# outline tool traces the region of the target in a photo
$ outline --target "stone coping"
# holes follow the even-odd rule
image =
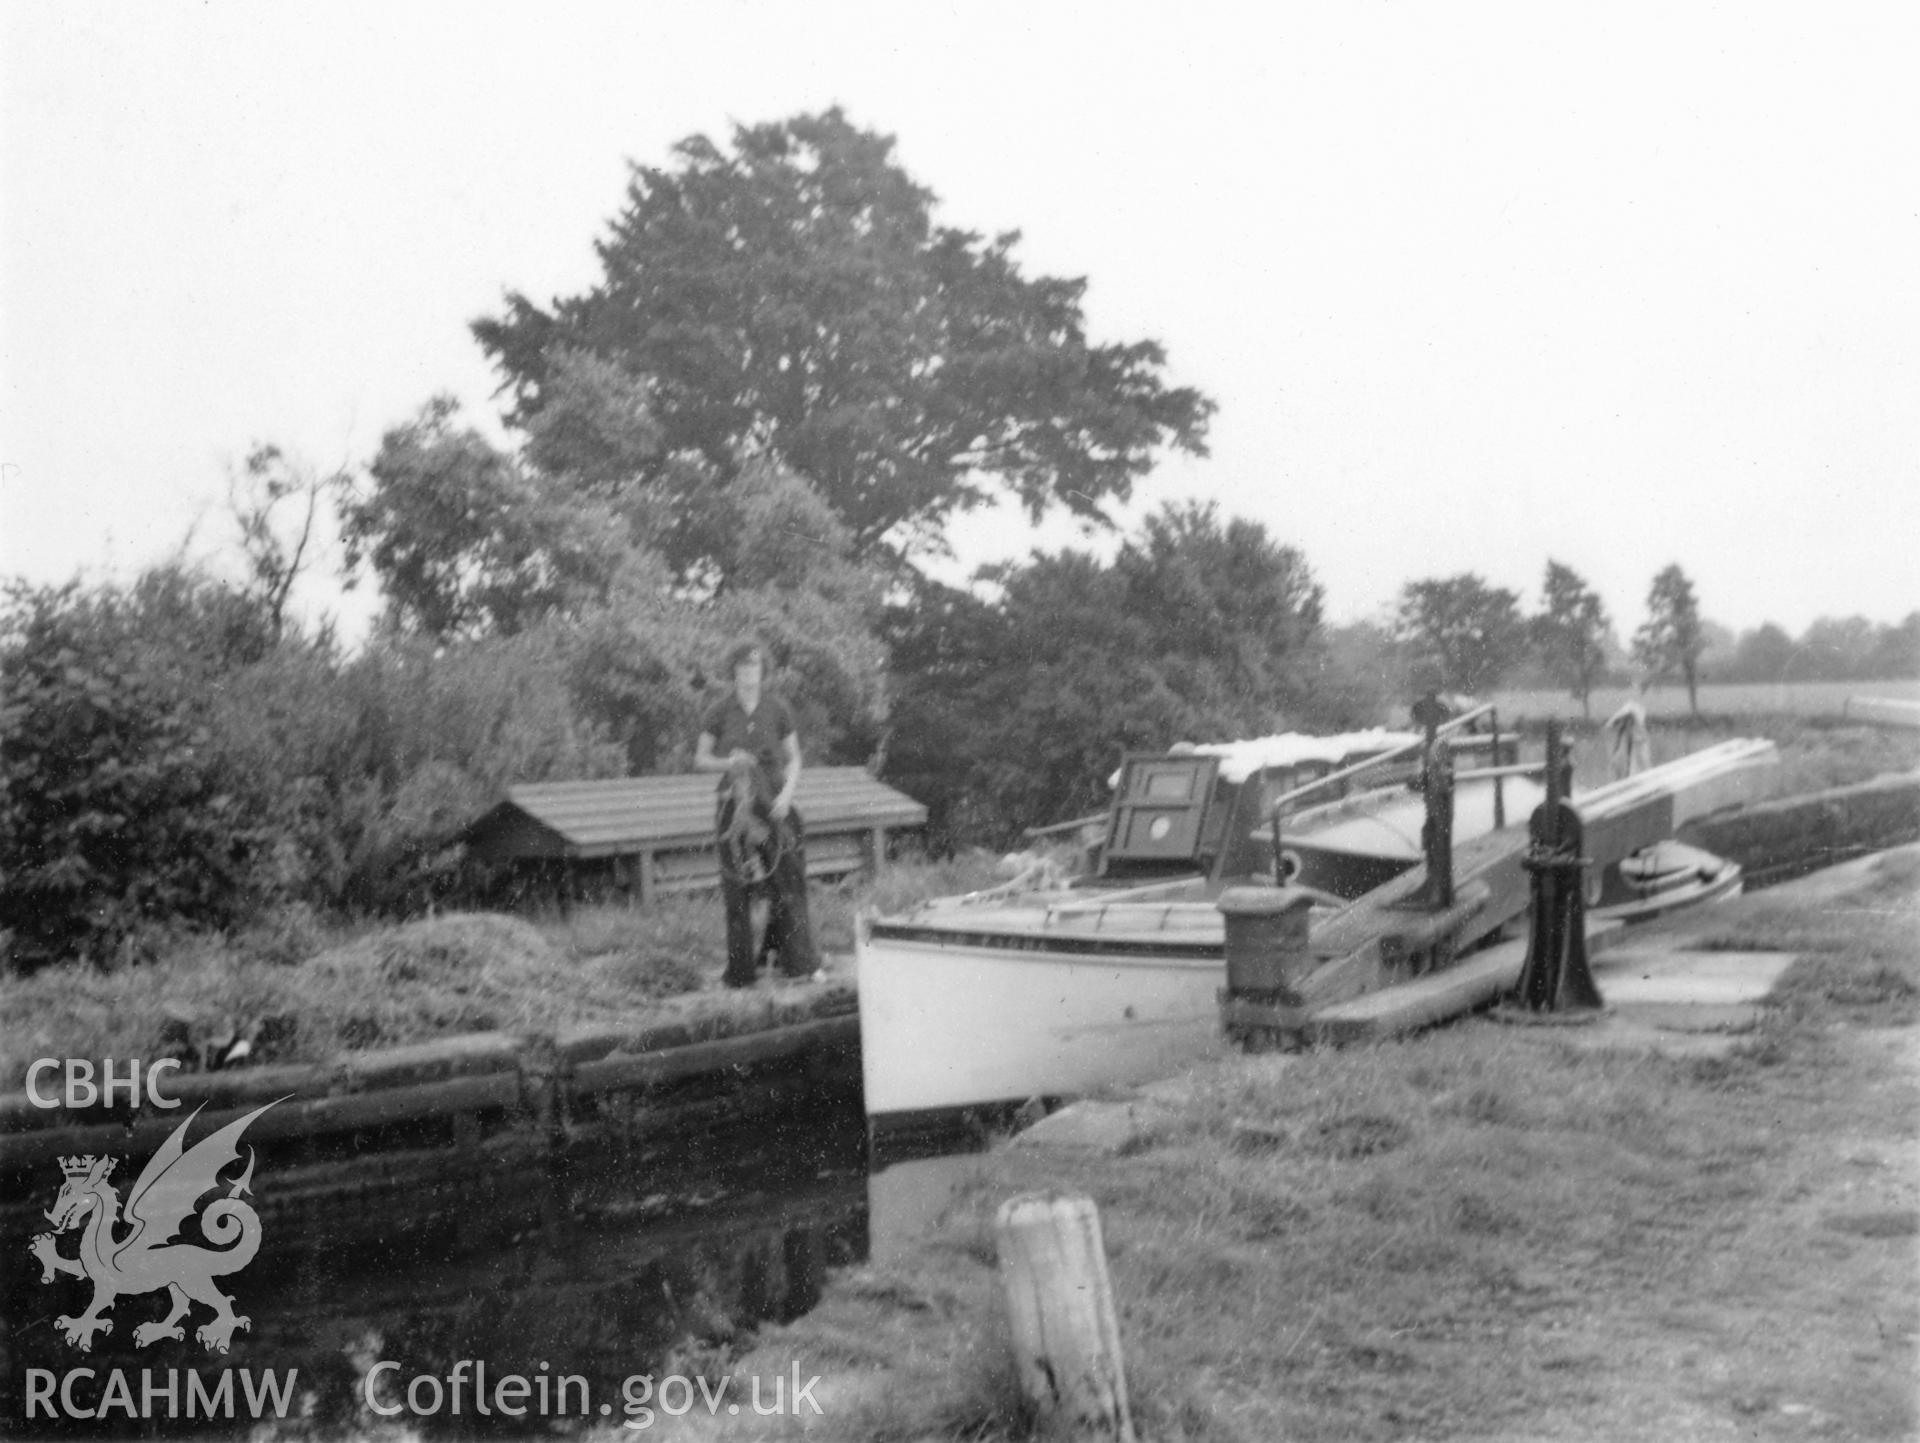
[[[425,1115],[499,1107],[539,1117],[572,1094],[672,1080],[709,1069],[795,1055],[807,1047],[857,1038],[857,995],[850,979],[835,978],[743,994],[695,993],[665,1000],[629,1022],[582,1024],[551,1033],[479,1033],[458,1035],[306,1064],[273,1065],[210,1073],[170,1073],[157,1086],[179,1107],[41,1108],[22,1091],[0,1099],[0,1171],[67,1152],[149,1150],[196,1109],[206,1109],[205,1127],[252,1108],[284,1102],[249,1131],[263,1139],[386,1125]]]

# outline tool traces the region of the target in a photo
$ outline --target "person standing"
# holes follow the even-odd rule
[[[764,687],[768,657],[760,643],[748,639],[734,646],[727,657],[732,683],[731,692],[707,710],[697,741],[694,765],[697,771],[723,773],[720,790],[723,797],[736,783],[750,782],[758,819],[767,827],[773,859],[763,884],[771,896],[766,932],[766,949],[777,953],[781,972],[788,977],[811,977],[818,965],[809,918],[802,818],[792,803],[802,769],[800,740],[786,701]],[[716,837],[721,856],[721,888],[726,917],[728,955],[723,980],[728,987],[749,987],[756,981],[758,958],[753,932],[751,905],[754,882],[728,863],[726,834]]]
[[[1620,708],[1608,718],[1604,725],[1608,746],[1610,778],[1620,780],[1649,769],[1651,765],[1651,749],[1647,710],[1644,701],[1647,684],[1644,675],[1635,679],[1632,692]]]

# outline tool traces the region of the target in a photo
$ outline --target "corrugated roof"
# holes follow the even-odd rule
[[[467,839],[479,850],[511,855],[542,851],[585,857],[634,853],[642,850],[711,845],[717,777],[705,774],[675,775],[511,786],[503,800],[467,829]],[[795,800],[810,835],[838,831],[922,826],[926,820],[926,807],[856,767],[809,767],[802,772]],[[509,839],[514,833],[525,834],[528,819],[557,839],[558,846],[526,848]]]

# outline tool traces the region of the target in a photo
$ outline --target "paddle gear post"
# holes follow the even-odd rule
[[[1570,1012],[1603,1008],[1603,999],[1593,979],[1586,950],[1584,872],[1591,860],[1583,856],[1584,830],[1581,817],[1566,798],[1568,771],[1558,719],[1548,722],[1546,770],[1547,797],[1529,821],[1530,848],[1522,863],[1531,880],[1531,905],[1528,953],[1514,1001],[1531,1012]]]

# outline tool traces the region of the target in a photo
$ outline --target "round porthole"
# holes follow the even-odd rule
[[[1162,816],[1154,819],[1148,827],[1148,834],[1150,839],[1156,842],[1164,840],[1172,829],[1172,820],[1168,817]]]
[[[1282,849],[1279,866],[1279,880],[1284,883],[1292,882],[1301,873],[1303,866],[1302,858],[1298,852],[1291,849]]]

